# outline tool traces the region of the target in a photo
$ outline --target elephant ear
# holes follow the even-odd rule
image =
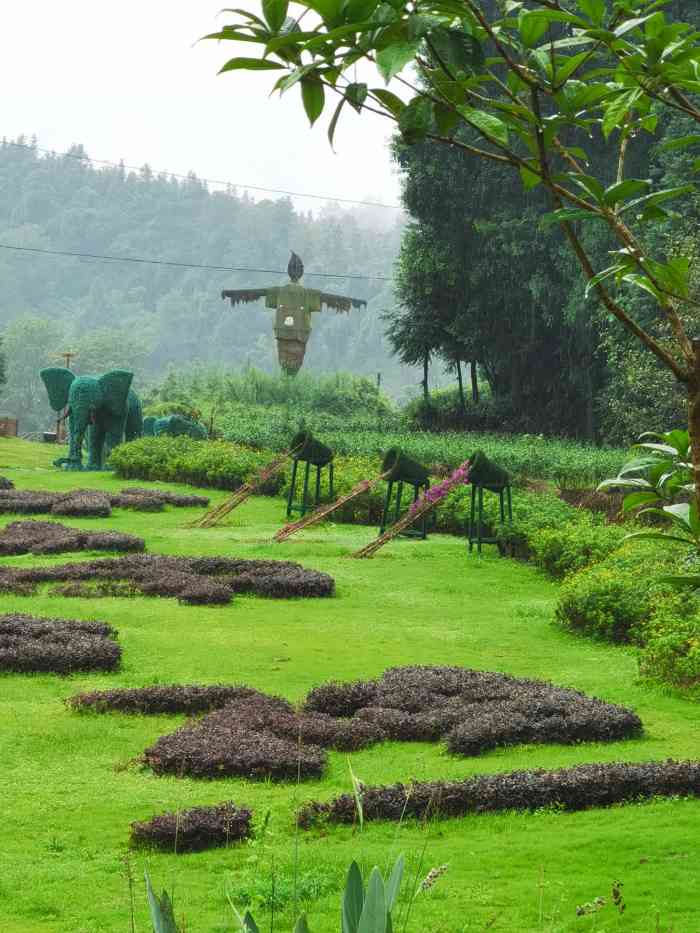
[[[69,393],[70,387],[76,377],[73,372],[65,368],[47,368],[40,371],[40,376],[47,390],[48,395],[51,408],[57,412],[62,411],[68,404]]]
[[[98,378],[98,382],[101,387],[105,406],[112,414],[119,417],[126,414],[128,393],[133,379],[133,373],[121,370],[113,370]]]

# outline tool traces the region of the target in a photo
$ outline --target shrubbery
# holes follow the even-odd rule
[[[262,453],[242,446],[221,441],[197,441],[184,436],[176,437],[146,437],[120,445],[111,454],[110,463],[120,477],[146,480],[185,483],[235,491],[272,459],[272,453]],[[273,495],[280,491],[284,483],[284,472],[271,478],[259,491],[263,494]]]
[[[190,715],[207,712],[221,708],[229,703],[257,695],[257,691],[250,687],[230,685],[195,685],[156,685],[138,688],[118,688],[111,690],[80,693],[70,698],[67,702],[76,711],[106,712],[110,711],[139,714],[173,714],[184,713]]]
[[[663,571],[670,572],[678,568],[680,557],[664,549],[648,546],[626,545],[599,563],[584,569],[564,580],[559,593],[556,616],[558,622],[572,631],[616,642],[640,642],[643,637],[643,628],[649,621],[660,598],[672,591],[669,585],[657,581]]]
[[[131,839],[133,844],[140,846],[150,846],[176,853],[194,852],[216,847],[224,847],[252,836],[251,811],[245,807],[239,808],[231,800],[217,805],[191,808],[177,813],[165,812],[146,821],[131,823]]]
[[[700,762],[669,761],[663,762],[587,764],[556,770],[533,770],[484,775],[457,782],[419,782],[381,787],[363,787],[361,791],[363,820],[402,820],[406,818],[450,817],[503,810],[532,810],[555,806],[574,811],[660,796],[700,796]],[[298,821],[301,828],[308,828],[318,822],[353,823],[357,820],[357,805],[354,795],[344,794],[326,803],[312,801],[299,811]]]
[[[140,511],[162,511],[165,504],[181,507],[206,507],[209,503],[209,498],[154,489],[146,489],[135,487],[128,487],[115,494],[93,489],[77,489],[64,492],[56,492],[29,490],[0,489],[0,513],[33,514],[47,513],[85,518],[90,517],[109,517],[113,507],[122,507]]]
[[[663,600],[657,606],[649,622],[644,626],[642,634],[643,646],[639,655],[640,674],[645,678],[675,686],[700,697],[700,608],[694,595]]]
[[[10,523],[0,531],[0,555],[35,554],[51,554],[72,551],[95,550],[105,550],[129,552],[141,552],[145,550],[145,543],[143,539],[124,533],[110,531],[96,532],[89,532],[63,525],[57,522],[45,522],[30,520]]]
[[[21,614],[0,615],[0,670],[27,673],[49,672],[68,675],[73,672],[98,670],[111,671],[120,667],[121,650],[115,639],[117,632],[108,625],[100,622],[85,622],[59,619],[39,618]]]
[[[579,513],[575,520],[550,527],[539,527],[530,532],[527,538],[527,545],[534,563],[555,578],[559,578],[605,559],[619,547],[626,533],[625,529],[617,525],[605,523],[602,516]]]
[[[134,590],[146,595],[178,598],[183,604],[228,604],[235,593],[247,593],[274,598],[309,597],[327,597],[333,595],[335,586],[333,578],[322,572],[305,569],[295,562],[266,560],[249,560],[219,557],[203,558],[170,557],[159,555],[134,555],[125,558],[96,560],[69,564],[27,568],[0,566],[0,591],[29,595],[37,583],[52,582],[85,581],[86,587],[75,591],[61,589],[63,595],[90,595],[95,580],[128,581]],[[113,532],[105,532],[100,535],[89,535],[92,546],[101,539],[113,540],[110,536],[125,537]]]

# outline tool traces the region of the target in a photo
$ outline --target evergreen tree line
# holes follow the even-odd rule
[[[547,224],[546,215],[554,209],[538,188],[528,192],[511,170],[429,142],[414,147],[394,142],[394,157],[403,170],[403,201],[411,219],[404,232],[396,274],[398,304],[386,315],[391,343],[403,361],[428,367],[434,359],[454,368],[473,361],[489,386],[492,398],[486,406],[492,425],[625,443],[643,430],[666,430],[683,420],[683,396],[673,378],[614,321],[591,309],[595,299],[586,297],[582,274],[557,224]],[[664,149],[664,141],[695,132],[697,127],[681,116],[666,117],[661,145],[643,133],[632,141],[626,155],[627,175],[651,179],[663,189],[680,183],[691,175],[690,155]],[[644,235],[665,238],[669,255],[679,243],[697,242],[700,219],[700,198],[670,228],[652,228]],[[599,270],[611,264],[607,252],[613,247],[603,226],[589,223],[579,231]],[[454,423],[485,425],[466,388],[447,413]],[[666,337],[663,324],[657,321],[640,291],[635,309],[660,341]],[[603,140],[593,147],[599,160],[590,173],[614,183],[618,165],[606,164]],[[677,16],[700,22],[700,9],[681,0],[670,4]],[[435,420],[435,406],[426,398],[425,420]]]

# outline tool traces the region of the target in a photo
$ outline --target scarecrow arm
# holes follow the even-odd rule
[[[222,299],[230,299],[231,305],[235,307],[238,303],[251,303],[267,296],[268,289],[243,289],[241,290],[222,290],[221,295]]]
[[[339,313],[344,312],[349,312],[352,308],[359,309],[367,306],[366,300],[320,292],[320,298],[321,305],[334,310]]]

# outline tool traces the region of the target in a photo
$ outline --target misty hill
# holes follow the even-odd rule
[[[221,266],[285,270],[291,248],[303,257],[309,286],[369,300],[368,309],[348,315],[317,314],[305,365],[310,370],[330,372],[340,369],[369,374],[383,372],[385,386],[417,381],[415,374],[391,359],[379,314],[394,302],[391,281],[344,278],[314,278],[308,273],[325,272],[390,278],[400,242],[401,220],[396,211],[359,207],[347,210],[328,204],[316,214],[298,212],[290,199],[254,201],[233,191],[211,191],[194,174],[183,181],[155,174],[146,166],[138,173],[115,167],[94,168],[78,146],[65,155],[42,155],[26,139],[0,145],[0,244]],[[270,313],[260,304],[234,310],[220,299],[220,289],[280,284],[286,279],[270,273],[228,272],[39,255],[0,249],[0,330],[13,329],[31,317],[52,322],[38,343],[49,341],[57,351],[69,345],[82,351],[76,369],[94,365],[95,349],[112,365],[129,365],[146,378],[162,377],[169,367],[197,363],[235,367],[247,364],[272,371],[277,368]]]

